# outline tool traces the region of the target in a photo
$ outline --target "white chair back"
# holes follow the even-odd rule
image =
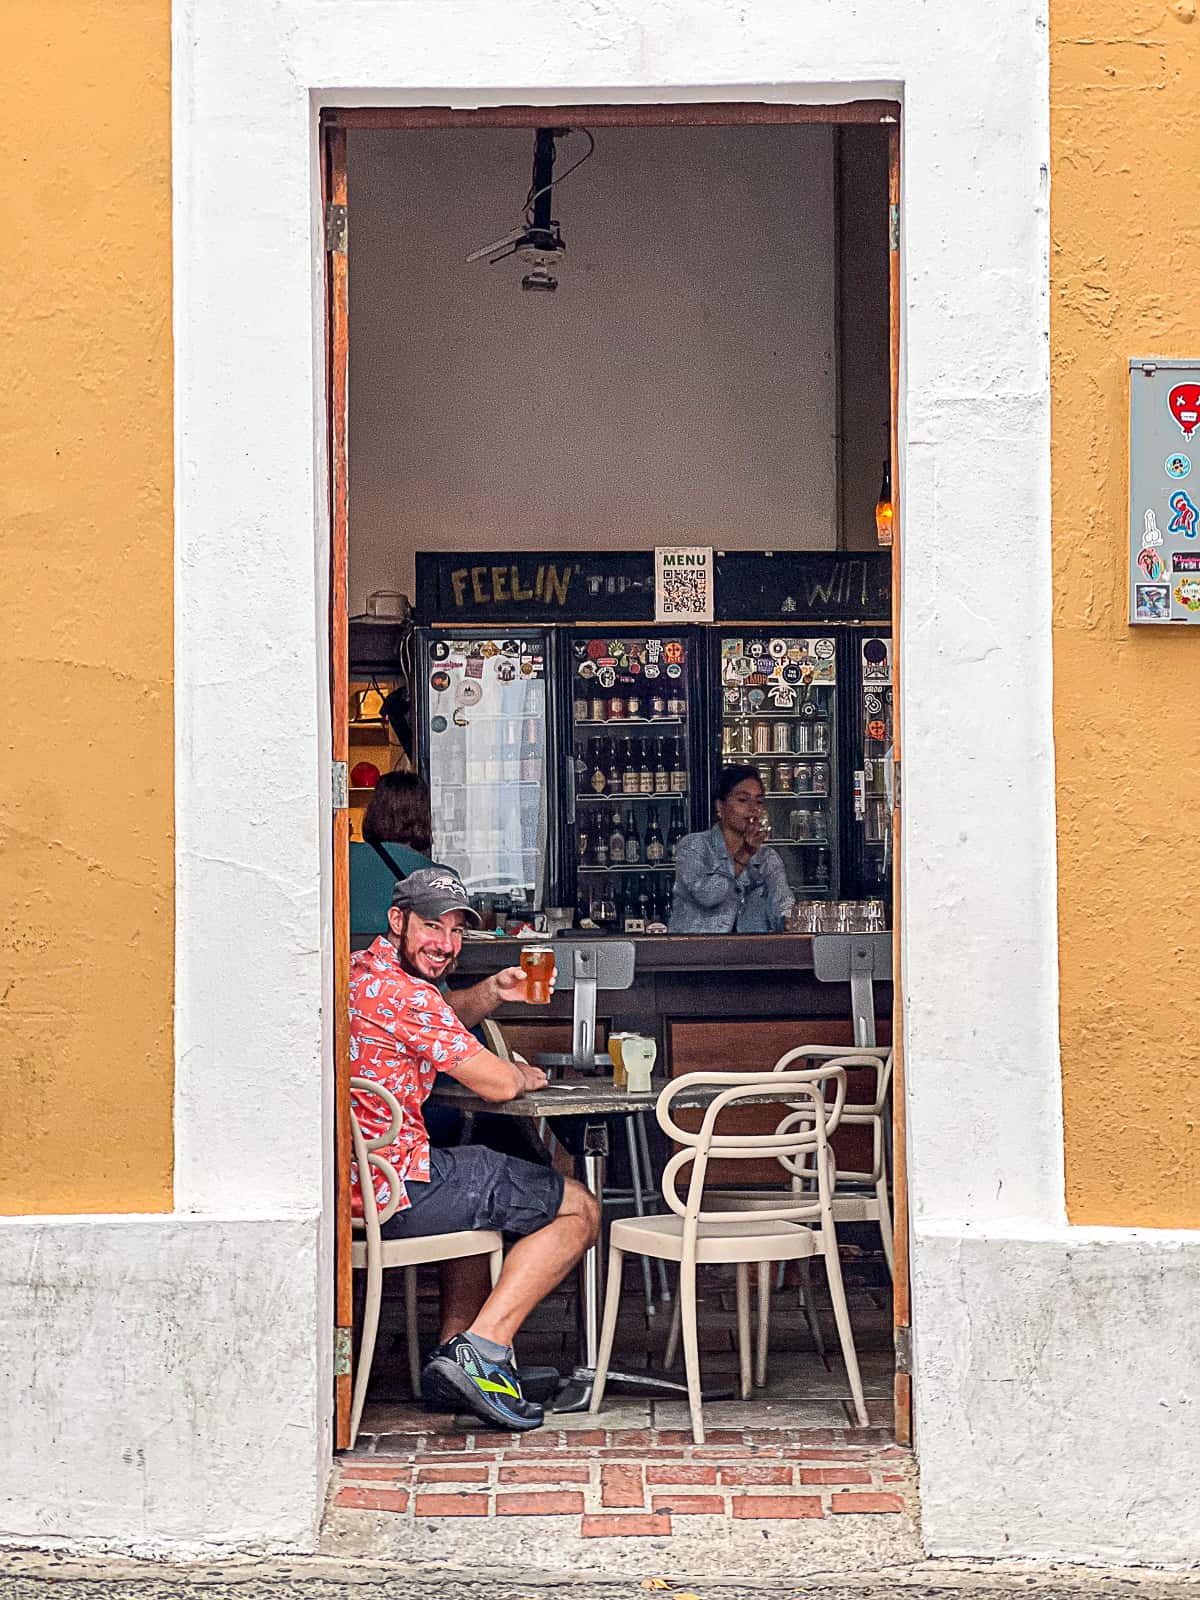
[[[400,1181],[392,1164],[377,1152],[395,1141],[399,1133],[403,1116],[402,1107],[389,1089],[372,1080],[356,1077],[350,1080],[350,1089],[360,1094],[372,1094],[382,1101],[389,1113],[388,1127],[374,1139],[366,1140],[352,1104],[351,1109],[351,1134],[362,1205],[362,1217],[352,1216],[352,1228],[365,1233],[368,1251],[375,1254],[380,1241],[380,1228],[395,1212],[399,1204]],[[372,1174],[373,1170],[381,1172],[389,1186],[389,1198],[383,1209],[379,1208]]]
[[[660,1095],[655,1111],[661,1128],[680,1148],[667,1163],[661,1183],[666,1204],[685,1221],[685,1241],[701,1223],[730,1221],[728,1210],[705,1210],[702,1203],[709,1159],[754,1160],[773,1155],[791,1175],[800,1176],[807,1160],[815,1159],[819,1188],[816,1196],[799,1191],[781,1191],[777,1205],[757,1212],[758,1221],[820,1222],[831,1201],[834,1172],[828,1138],[840,1123],[846,1090],[845,1071],[840,1058],[805,1072],[729,1073],[691,1073],[675,1079]],[[716,1128],[722,1112],[731,1105],[782,1101],[791,1111],[772,1133],[719,1133]],[[719,1090],[705,1109],[700,1128],[694,1132],[680,1126],[671,1115],[671,1102],[688,1091],[713,1088]],[[675,1180],[689,1163],[691,1168],[686,1202],[680,1202]],[[827,1103],[827,1086],[833,1085],[834,1101]]]

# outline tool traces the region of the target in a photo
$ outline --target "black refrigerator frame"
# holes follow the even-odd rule
[[[546,757],[545,761],[547,834],[546,838],[544,904],[530,909],[572,904],[563,895],[566,848],[560,823],[566,796],[562,780],[563,766],[570,748],[570,731],[564,720],[558,662],[560,629],[552,625],[500,624],[494,626],[447,624],[418,626],[416,632],[417,681],[414,708],[414,737],[417,770],[431,788],[430,676],[436,665],[430,658],[431,646],[442,641],[484,639],[534,641],[541,642],[546,690]],[[438,843],[435,833],[433,848],[436,859]]]

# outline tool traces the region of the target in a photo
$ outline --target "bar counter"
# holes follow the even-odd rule
[[[667,935],[616,935],[635,946],[635,975],[631,988],[597,993],[597,1021],[600,1027],[640,1032],[658,1038],[661,1065],[670,1073],[699,1069],[740,1058],[747,1070],[770,1066],[780,1053],[798,1043],[852,1043],[849,985],[819,982],[814,973],[810,935]],[[520,1051],[569,1049],[572,995],[557,992],[548,1007],[509,1006],[495,1015]],[[511,939],[465,941],[452,985],[464,986],[519,960],[520,941]],[[892,984],[875,984],[875,1009],[880,1043],[890,1040]],[[552,941],[557,952],[587,935],[569,934]]]

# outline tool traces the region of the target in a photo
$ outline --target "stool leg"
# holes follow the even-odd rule
[[[639,1112],[631,1119],[636,1125],[647,1194],[650,1198],[649,1207],[656,1215],[661,1209],[653,1178],[653,1167],[650,1154],[647,1131],[647,1113]],[[661,1303],[671,1300],[671,1286],[666,1261],[659,1256],[656,1261]]]
[[[739,1262],[736,1266],[737,1333],[739,1362],[739,1386],[740,1398],[745,1401],[750,1399],[752,1390],[749,1285],[749,1263]]]
[[[635,1212],[639,1218],[645,1215],[642,1174],[635,1130],[632,1117],[628,1116],[624,1118]],[[653,1285],[649,1258],[643,1255],[641,1259],[645,1311],[648,1318],[654,1315]]]
[[[681,1296],[677,1294],[674,1301],[672,1317],[664,1359],[664,1366],[668,1371],[674,1364],[678,1351],[681,1329]]]

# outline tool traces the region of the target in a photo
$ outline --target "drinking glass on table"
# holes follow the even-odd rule
[[[623,1037],[621,1051],[625,1073],[625,1086],[629,1093],[648,1093],[652,1086],[652,1074],[657,1054],[657,1046],[655,1040],[644,1035],[633,1034]]]
[[[607,1047],[609,1056],[613,1066],[613,1089],[621,1090],[626,1087],[626,1071],[623,1058],[623,1043],[631,1036],[626,1031],[609,1032]]]
[[[533,1005],[549,1005],[551,998],[551,985],[556,966],[554,949],[547,945],[526,945],[520,951],[520,965],[526,976],[526,1002]]]

